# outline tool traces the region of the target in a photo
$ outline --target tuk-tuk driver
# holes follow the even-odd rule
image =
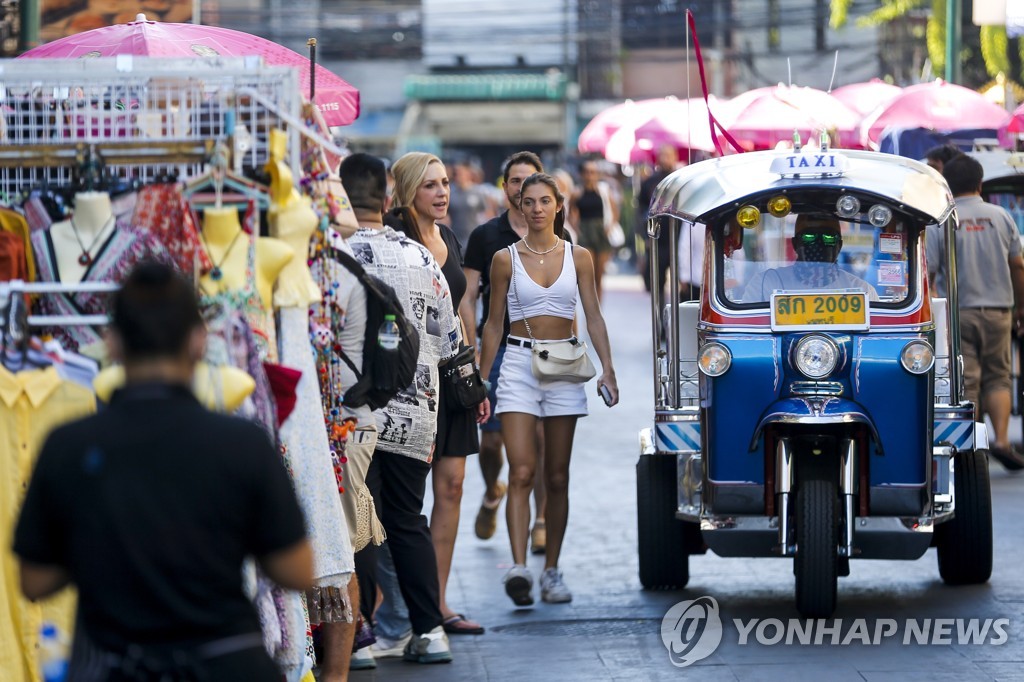
[[[754,276],[744,292],[743,302],[768,301],[775,290],[790,291],[859,289],[865,292],[871,301],[879,301],[877,292],[874,287],[861,278],[840,268],[836,262],[843,245],[840,223],[836,217],[801,214],[796,218],[795,233],[791,241],[798,260],[790,266],[769,269]]]

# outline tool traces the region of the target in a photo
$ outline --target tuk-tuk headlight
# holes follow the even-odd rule
[[[715,377],[720,376],[726,372],[731,365],[731,354],[726,346],[717,342],[711,342],[704,345],[699,352],[698,361],[698,365],[701,372],[710,377]]]
[[[926,341],[920,340],[915,340],[908,343],[903,349],[900,357],[901,363],[906,370],[914,374],[923,374],[929,371],[932,367],[934,363],[934,352],[931,346]]]
[[[808,335],[799,340],[796,344],[793,351],[793,361],[797,369],[808,378],[817,379],[830,375],[837,365],[839,358],[839,349],[835,342],[828,337],[819,335]]]

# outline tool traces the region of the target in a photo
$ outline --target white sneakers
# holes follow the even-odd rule
[[[359,649],[353,652],[350,659],[349,670],[366,670],[375,669],[377,666],[374,656],[371,650],[371,645]]]
[[[369,647],[373,654],[374,658],[393,658],[402,657],[406,646],[412,637],[412,632],[397,639],[392,639],[379,636],[376,637],[376,642]]]
[[[516,606],[529,606],[533,604],[534,600],[531,593],[534,582],[533,577],[529,569],[524,565],[514,565],[507,573],[503,580],[506,592]]]
[[[412,635],[404,648],[402,657],[404,661],[423,663],[449,663],[453,660],[448,639],[443,627],[439,625],[426,634]]]
[[[541,598],[544,602],[551,603],[567,603],[572,601],[572,593],[564,583],[562,574],[560,570],[556,568],[547,568],[540,577],[541,594]]]

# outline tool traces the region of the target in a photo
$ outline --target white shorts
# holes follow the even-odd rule
[[[497,404],[494,413],[516,412],[530,414],[540,418],[559,416],[584,416],[588,414],[585,384],[565,381],[540,382],[532,373],[532,349],[508,344],[500,370],[496,392]]]

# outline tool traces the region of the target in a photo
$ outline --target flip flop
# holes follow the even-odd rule
[[[467,620],[463,614],[456,614],[442,620],[443,629],[448,634],[477,635],[481,635],[485,633],[484,627]]]

